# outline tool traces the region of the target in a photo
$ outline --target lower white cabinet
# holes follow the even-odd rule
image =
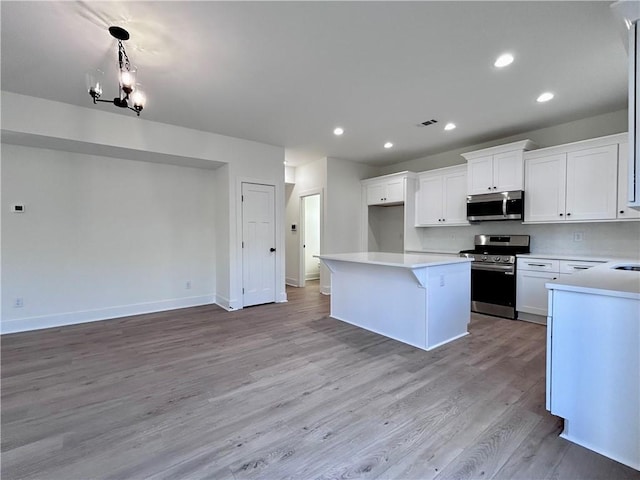
[[[602,262],[596,261],[577,261],[558,258],[553,259],[549,258],[518,257],[517,268],[516,303],[516,308],[519,318],[545,324],[548,313],[548,292],[545,286],[546,283],[592,267]]]
[[[418,189],[416,193],[416,211],[415,226],[439,226],[468,225],[466,209],[467,167],[463,165],[433,170],[421,173],[418,178]]]
[[[622,143],[619,147],[618,181],[617,220],[635,220],[640,219],[640,210],[628,207],[628,191],[629,163],[628,158],[629,148],[627,143]]]

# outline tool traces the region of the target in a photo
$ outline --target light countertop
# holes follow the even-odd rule
[[[564,278],[545,283],[546,288],[551,289],[618,297],[634,299],[640,300],[640,271],[634,271],[616,270],[615,267],[621,265],[640,265],[640,259],[630,259],[626,261],[616,260],[598,265],[587,270],[569,275]]]
[[[582,261],[604,262],[615,261],[625,261],[630,260],[626,257],[624,257],[609,255],[605,256],[599,255],[583,255],[567,253],[563,254],[535,253],[530,253],[528,254],[517,254],[517,258],[535,258],[553,260]]]
[[[447,256],[443,255],[389,253],[383,252],[356,252],[354,253],[330,254],[317,255],[321,260],[338,261],[379,265],[412,269],[417,268],[458,263],[470,263],[470,259],[462,258],[456,255]]]

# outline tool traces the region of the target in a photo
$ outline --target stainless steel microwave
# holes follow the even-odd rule
[[[497,193],[492,193],[467,196],[467,217],[470,222],[506,220],[522,220],[524,216],[524,191],[509,191]]]

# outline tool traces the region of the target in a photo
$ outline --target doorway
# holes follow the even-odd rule
[[[305,287],[307,280],[320,280],[320,259],[313,257],[320,254],[321,250],[321,197],[320,193],[312,193],[300,197],[300,252],[300,260],[299,283],[300,287]]]
[[[275,302],[276,269],[275,226],[275,187],[271,185],[265,185],[249,183],[242,183],[242,265],[243,275],[242,279],[243,307]]]

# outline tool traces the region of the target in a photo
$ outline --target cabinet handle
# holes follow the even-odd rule
[[[619,213],[622,214],[624,213],[624,210],[620,210]]]
[[[559,213],[559,216],[563,216],[563,213]]]
[[[447,220],[443,218],[442,221],[445,222]]]
[[[590,267],[573,266],[572,268],[575,270],[586,270],[590,268]]]
[[[491,190],[491,187],[489,185],[488,190]]]
[[[498,188],[496,187],[495,185],[493,188],[494,190]]]
[[[571,214],[572,213],[567,213],[567,216],[570,216]]]
[[[545,264],[541,264],[527,263],[528,266],[543,267],[548,266]]]

